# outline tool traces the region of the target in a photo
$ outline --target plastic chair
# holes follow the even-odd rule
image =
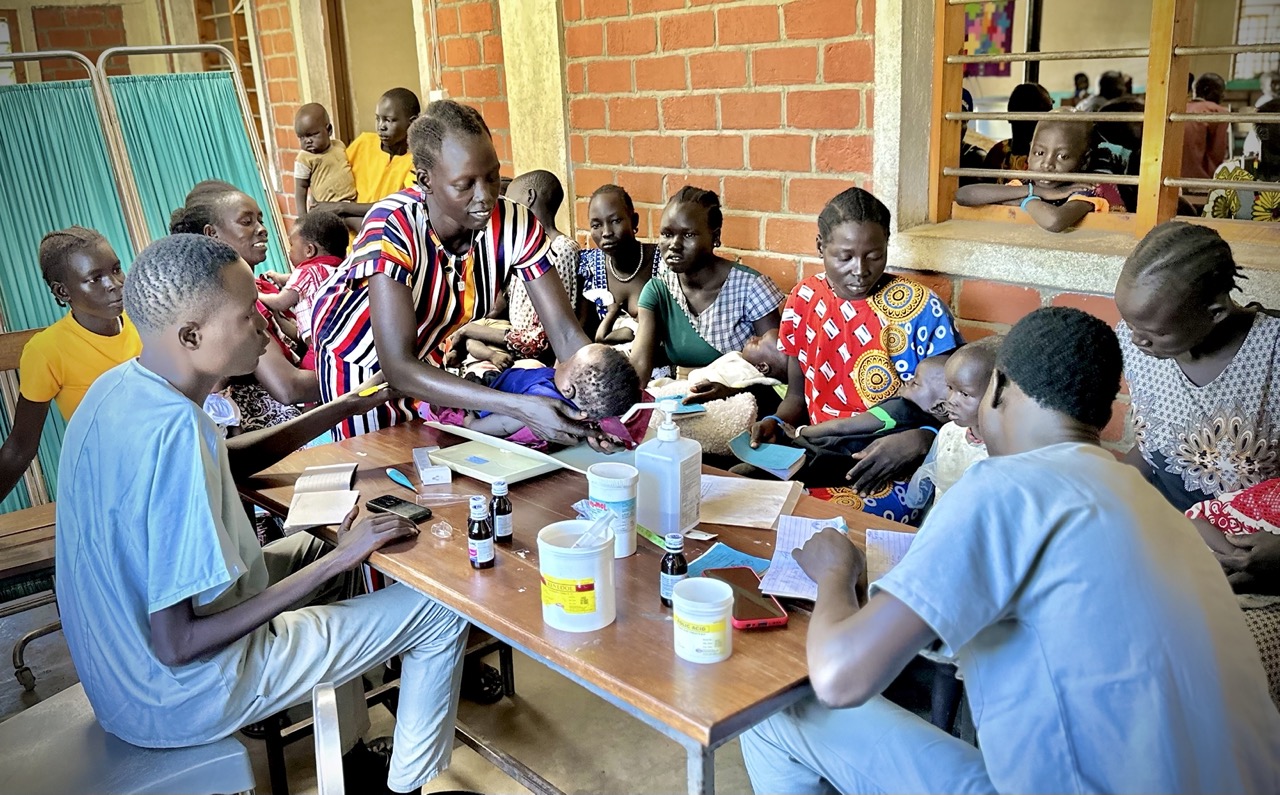
[[[97,722],[82,686],[77,684],[0,723],[0,777],[4,791],[32,795],[89,795],[93,793],[112,793],[122,795],[212,795],[216,793],[253,793],[255,783],[247,750],[233,737],[200,746],[162,750],[138,748],[107,733]]]

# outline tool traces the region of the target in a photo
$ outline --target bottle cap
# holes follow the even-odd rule
[[[508,494],[508,486],[505,480],[498,480],[492,483],[492,489],[491,489],[493,496],[504,496]]]
[[[483,495],[472,495],[470,498],[470,519],[486,519],[489,515],[487,501]]]
[[[679,533],[669,533],[664,536],[665,549],[670,552],[682,552],[684,547],[684,537]]]

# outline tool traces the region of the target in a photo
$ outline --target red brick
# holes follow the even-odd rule
[[[976,279],[967,279],[961,282],[958,305],[958,315],[966,319],[993,323],[1014,324],[1025,315],[1041,306],[1041,295],[1038,290],[1028,287]]]
[[[810,85],[816,83],[818,54],[817,48],[810,46],[755,50],[752,55],[752,82],[756,85]]]
[[[582,25],[576,25],[565,30],[565,52],[567,57],[572,58],[595,56],[603,54],[603,26],[597,23]]]
[[[483,61],[487,64],[502,64],[504,61],[503,45],[501,36],[496,34],[483,36],[482,43]]]
[[[657,46],[655,21],[651,18],[640,18],[606,23],[606,36],[609,56],[626,55],[645,55],[653,53]]]
[[[42,49],[69,49],[78,51],[89,47],[89,37],[88,30],[82,29],[53,28],[38,32],[38,38]],[[83,73],[77,76],[84,77]]]
[[[754,169],[806,172],[811,171],[812,163],[811,152],[813,139],[810,135],[779,134],[775,135],[753,135],[749,144],[750,168]]]
[[[628,5],[627,0],[583,0],[582,11],[584,18],[593,18],[617,16],[624,16],[628,14]]]
[[[664,205],[668,196],[664,191],[664,175],[660,173],[644,172],[619,174],[616,182],[627,190],[636,203]]]
[[[738,258],[741,263],[760,272],[771,279],[784,293],[789,293],[796,283],[797,271],[798,271],[796,258],[749,254],[743,254]]]
[[[872,165],[872,137],[868,135],[829,135],[818,137],[815,148],[816,169],[822,173],[841,172],[870,172]]]
[[[726,93],[719,96],[722,129],[775,129],[781,125],[781,94],[777,92],[752,91],[732,94]]]
[[[599,165],[629,165],[631,158],[631,139],[627,136],[591,136],[586,139],[588,158],[591,163]]]
[[[445,36],[458,33],[459,29],[459,23],[458,12],[456,8],[448,7],[439,7],[436,12],[436,36]]]
[[[874,108],[874,88],[868,88],[863,92],[864,112],[864,116],[863,125],[864,129],[871,130],[874,128],[873,116]]]
[[[832,44],[825,47],[823,57],[823,76],[826,83],[871,82],[874,78],[874,49],[872,41],[863,39]]]
[[[951,278],[943,274],[933,273],[911,272],[901,272],[904,277],[923,285],[933,291],[946,306],[951,307],[954,291],[954,286]]]
[[[687,88],[686,69],[686,59],[682,56],[668,56],[664,57],[635,59],[635,88],[640,91],[682,90]]]
[[[961,319],[956,319],[956,326],[962,337],[967,342],[974,342],[980,339],[1007,332],[1009,326],[973,322]]]
[[[563,0],[564,17],[566,21],[575,21],[582,18],[582,0]]]
[[[781,177],[763,176],[726,176],[723,181],[722,205],[739,211],[758,212],[776,212],[782,208],[782,181]]]
[[[493,5],[487,0],[480,2],[472,3],[458,7],[460,31],[465,33],[486,32],[494,29]]]
[[[1053,297],[1051,306],[1072,307],[1092,314],[1114,327],[1120,322],[1121,318],[1114,300],[1111,296],[1093,295],[1074,293],[1061,293]]]
[[[860,114],[860,98],[858,90],[848,89],[823,91],[790,91],[787,98],[787,125],[791,127],[810,129],[830,130],[853,129],[857,128]]]
[[[874,34],[875,6],[875,0],[862,0],[861,5],[860,24],[859,29],[862,34]]]
[[[605,129],[605,104],[603,100],[587,98],[576,98],[569,101],[569,114],[571,127],[578,130]]]
[[[460,70],[445,70],[441,76],[441,84],[447,95],[451,98],[457,98],[464,96],[462,74]]]
[[[501,164],[501,169],[500,173],[510,177],[514,175],[511,168],[512,154],[511,144],[509,136],[500,132],[494,132],[492,136],[495,151]]]
[[[1129,416],[1130,402],[1126,400],[1114,400],[1112,406],[1112,414],[1111,419],[1103,429],[1101,435],[1102,441],[1117,442],[1122,441],[1125,437],[1129,427]]]
[[[638,14],[656,11],[660,11],[681,9],[685,7],[685,0],[632,0],[631,13]]]
[[[632,84],[630,63],[629,59],[608,59],[589,62],[586,66],[586,90],[592,94],[607,93],[628,93],[632,91]]]
[[[772,5],[765,6],[752,6],[718,9],[717,16],[718,43],[724,45],[773,42],[779,39],[779,25],[777,7]]]
[[[584,92],[585,88],[585,66],[581,63],[569,63],[567,66],[567,88],[570,94],[580,94]]]
[[[649,98],[634,98],[621,97],[608,99],[609,121],[609,130],[635,130],[652,131],[658,128],[657,100]]]
[[[468,70],[463,73],[465,97],[472,99],[499,96],[499,86],[498,71],[496,67],[484,67],[486,68]]]
[[[637,136],[632,139],[633,157],[635,165],[668,167],[677,168],[683,166],[683,154],[680,137],[669,135],[655,135],[653,136]]]
[[[712,46],[715,42],[715,24],[713,14],[709,11],[664,15],[660,20],[662,50],[666,52],[682,49]]]
[[[574,183],[578,193],[584,196],[589,196],[594,190],[602,185],[615,182],[615,172],[607,170],[582,168],[577,168],[574,172]]]
[[[582,230],[589,228],[589,200],[585,198],[574,203],[574,209],[575,225],[577,229]],[[580,243],[585,246],[585,239],[580,239]],[[581,232],[580,238],[585,237]]]
[[[757,216],[747,216],[731,212],[725,214],[721,235],[722,246],[742,250],[757,250],[760,246],[760,228],[761,218]]]
[[[741,169],[743,165],[743,137],[723,134],[716,134],[707,136],[692,136],[686,139],[686,145],[689,168],[724,169]]]
[[[789,182],[787,192],[787,206],[788,212],[799,214],[817,215],[833,197],[854,185],[848,180],[821,178],[792,178]]]
[[[569,137],[569,150],[571,163],[575,164],[579,164],[586,161],[586,149],[584,136],[572,133]]]
[[[63,13],[63,25],[73,28],[91,28],[108,24],[107,16],[101,8],[82,6],[66,8]]]
[[[740,88],[746,86],[746,53],[742,51],[713,51],[689,56],[689,72],[692,88]]]
[[[857,8],[852,0],[794,0],[783,7],[784,28],[786,40],[809,39],[832,39],[850,35],[856,32],[857,22],[856,16]]]
[[[480,49],[477,40],[467,37],[452,37],[444,40],[444,61],[447,66],[454,67],[477,65],[481,62]]]
[[[710,95],[673,96],[662,100],[664,130],[707,130],[716,128],[716,109],[714,96]]]
[[[814,253],[817,228],[813,219],[804,220],[781,217],[768,217],[765,223],[764,250],[775,253],[790,253],[807,255]]]

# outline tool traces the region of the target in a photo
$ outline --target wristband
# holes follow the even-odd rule
[[[810,426],[806,424],[805,425],[801,425],[795,428],[794,433],[794,437],[798,438],[802,437],[802,433],[805,428]]]
[[[778,416],[774,414],[765,416],[761,421],[771,419],[773,420],[781,426],[785,426],[787,423]]]
[[[1023,199],[1020,205],[1020,209],[1026,211],[1029,203],[1035,200],[1042,200],[1041,197],[1034,195],[1030,195]]]

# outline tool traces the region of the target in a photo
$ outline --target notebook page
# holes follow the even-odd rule
[[[873,582],[879,579],[898,563],[906,554],[916,534],[896,531],[867,529],[866,534],[866,547],[868,582]]]
[[[310,467],[306,468],[295,484],[295,493],[313,493],[329,491],[345,491],[351,489],[353,483],[357,465],[353,463]]]
[[[360,493],[356,491],[343,490],[312,493],[295,493],[285,520],[285,528],[287,535],[311,527],[340,524],[356,504]]]
[[[848,532],[843,518],[815,519],[787,515],[779,517],[774,552],[770,566],[762,579],[761,590],[767,594],[815,601],[817,597],[817,585],[801,568],[792,555],[792,550],[803,546],[808,539],[826,527],[832,527],[842,532]]]

